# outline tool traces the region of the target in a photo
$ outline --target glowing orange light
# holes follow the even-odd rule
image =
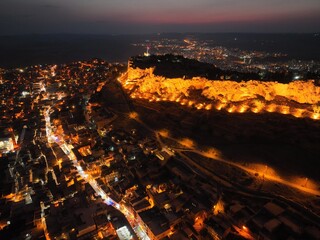
[[[207,110],[211,110],[212,108],[212,104],[207,104],[209,105],[206,105],[205,109]]]
[[[320,118],[320,114],[316,113],[314,113],[311,118],[315,120],[319,120]]]
[[[226,104],[220,103],[222,104],[218,104],[216,107],[216,109],[220,111],[221,109],[225,107]]]
[[[302,117],[303,109],[297,109],[293,112],[293,116],[297,117],[298,118]]]
[[[204,105],[201,103],[199,104],[197,104],[196,107],[198,110],[202,109]]]
[[[169,99],[169,101],[173,102],[174,101],[176,100],[175,96],[171,96]]]
[[[259,113],[260,111],[261,110],[257,108],[254,108],[250,110],[255,113]]]
[[[230,113],[233,113],[235,109],[235,106],[231,106],[231,107],[227,109],[229,110],[226,110]]]
[[[240,113],[243,113],[247,111],[248,107],[246,106],[241,106],[239,110]]]
[[[289,114],[290,108],[291,107],[285,106],[281,106],[280,108],[280,112],[283,114]]]
[[[276,110],[276,105],[275,104],[271,104],[267,106],[266,111],[271,112],[275,112]]]

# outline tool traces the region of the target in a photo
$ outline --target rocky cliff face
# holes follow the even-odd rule
[[[127,73],[128,75],[128,79],[136,80],[141,79],[145,77],[154,77],[154,75],[153,73],[155,68],[139,69],[141,68],[133,68],[129,66],[128,69]]]
[[[215,108],[219,110],[223,108],[230,112],[243,112],[247,111],[258,112],[277,112],[285,114],[291,114],[297,117],[309,117],[315,119],[319,119],[320,114],[320,87],[315,85],[313,80],[305,81],[294,81],[286,84],[275,82],[266,82],[255,80],[240,82],[220,80],[209,80],[205,78],[195,77],[191,79],[173,78],[167,78],[160,76],[154,75],[154,68],[141,69],[129,66],[127,78],[122,80],[124,88],[130,90],[130,96],[133,98],[139,98],[146,99],[150,101],[173,101],[178,102],[182,105],[187,105],[195,107],[199,109],[205,109],[209,110]]]

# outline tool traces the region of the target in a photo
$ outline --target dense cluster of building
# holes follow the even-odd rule
[[[54,122],[57,126],[54,130],[57,134],[62,131],[61,125],[57,125],[63,118],[63,114],[73,115],[73,122],[82,121],[79,115],[83,116],[81,105],[87,101],[87,97],[95,91],[99,91],[106,80],[114,78],[122,67],[116,64],[112,65],[100,60],[92,60],[58,66],[54,65],[39,65],[16,69],[1,69],[0,73],[1,103],[0,135],[1,179],[0,233],[1,239],[38,239],[45,238],[46,226],[45,217],[50,208],[52,212],[55,207],[49,208],[50,205],[58,207],[59,202],[67,203],[74,190],[68,183],[60,185],[60,171],[56,171],[56,167],[66,158],[58,144],[48,144],[46,122],[43,114],[47,106],[52,107],[51,112],[57,115]],[[79,197],[78,206],[83,206],[85,198]],[[63,229],[69,226],[63,225]],[[64,231],[60,229],[60,235]]]
[[[228,70],[244,72],[260,73],[261,79],[266,78],[271,74],[274,79],[279,75],[289,77],[290,80],[307,79],[319,79],[320,69],[320,63],[315,61],[287,60],[287,54],[278,52],[274,53],[258,51],[243,50],[238,48],[231,48],[217,45],[213,40],[205,40],[190,36],[192,37],[184,39],[176,38],[160,38],[156,40],[152,40],[141,43],[134,43],[133,46],[148,48],[148,54],[152,53],[157,55],[172,54],[180,55],[192,59],[196,59],[202,62],[211,63],[224,70]]]
[[[0,161],[1,173],[0,206],[0,239],[200,239],[317,239],[320,235],[320,227],[316,220],[293,207],[273,198],[256,196],[248,192],[244,195],[239,191],[211,179],[201,172],[188,164],[184,157],[160,142],[157,136],[147,134],[143,126],[135,129],[124,123],[129,117],[119,109],[113,109],[105,104],[102,98],[109,97],[102,94],[104,88],[108,88],[108,83],[115,80],[126,67],[116,64],[109,64],[101,60],[94,60],[64,65],[48,65],[9,70],[1,70],[1,115],[0,124],[4,133],[1,137],[1,156]]]

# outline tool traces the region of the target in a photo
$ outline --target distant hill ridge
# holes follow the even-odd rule
[[[259,75],[254,73],[242,73],[235,71],[224,71],[216,67],[212,64],[200,62],[194,59],[189,59],[179,55],[165,54],[167,55],[152,55],[148,57],[140,56],[130,57],[129,63],[132,68],[138,68],[143,69],[155,67],[154,74],[158,76],[162,76],[168,78],[185,78],[190,79],[194,77],[204,77],[208,79],[225,79],[242,80],[259,79]]]

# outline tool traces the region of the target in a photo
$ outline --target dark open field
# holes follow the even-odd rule
[[[213,110],[209,112],[181,107],[173,103],[149,103],[147,104],[160,111],[154,111],[149,108],[141,107],[141,104],[135,104],[135,109],[143,120],[151,126],[157,129],[168,129],[173,137],[178,138],[188,138],[193,139],[200,148],[214,147],[221,151],[225,158],[239,162],[258,163],[267,164],[276,169],[282,175],[302,175],[311,177],[315,179],[320,180],[318,168],[319,164],[320,154],[319,148],[320,144],[320,122],[308,119],[298,119],[293,117],[270,113],[262,114],[247,113],[243,114],[231,114],[227,112]]]

